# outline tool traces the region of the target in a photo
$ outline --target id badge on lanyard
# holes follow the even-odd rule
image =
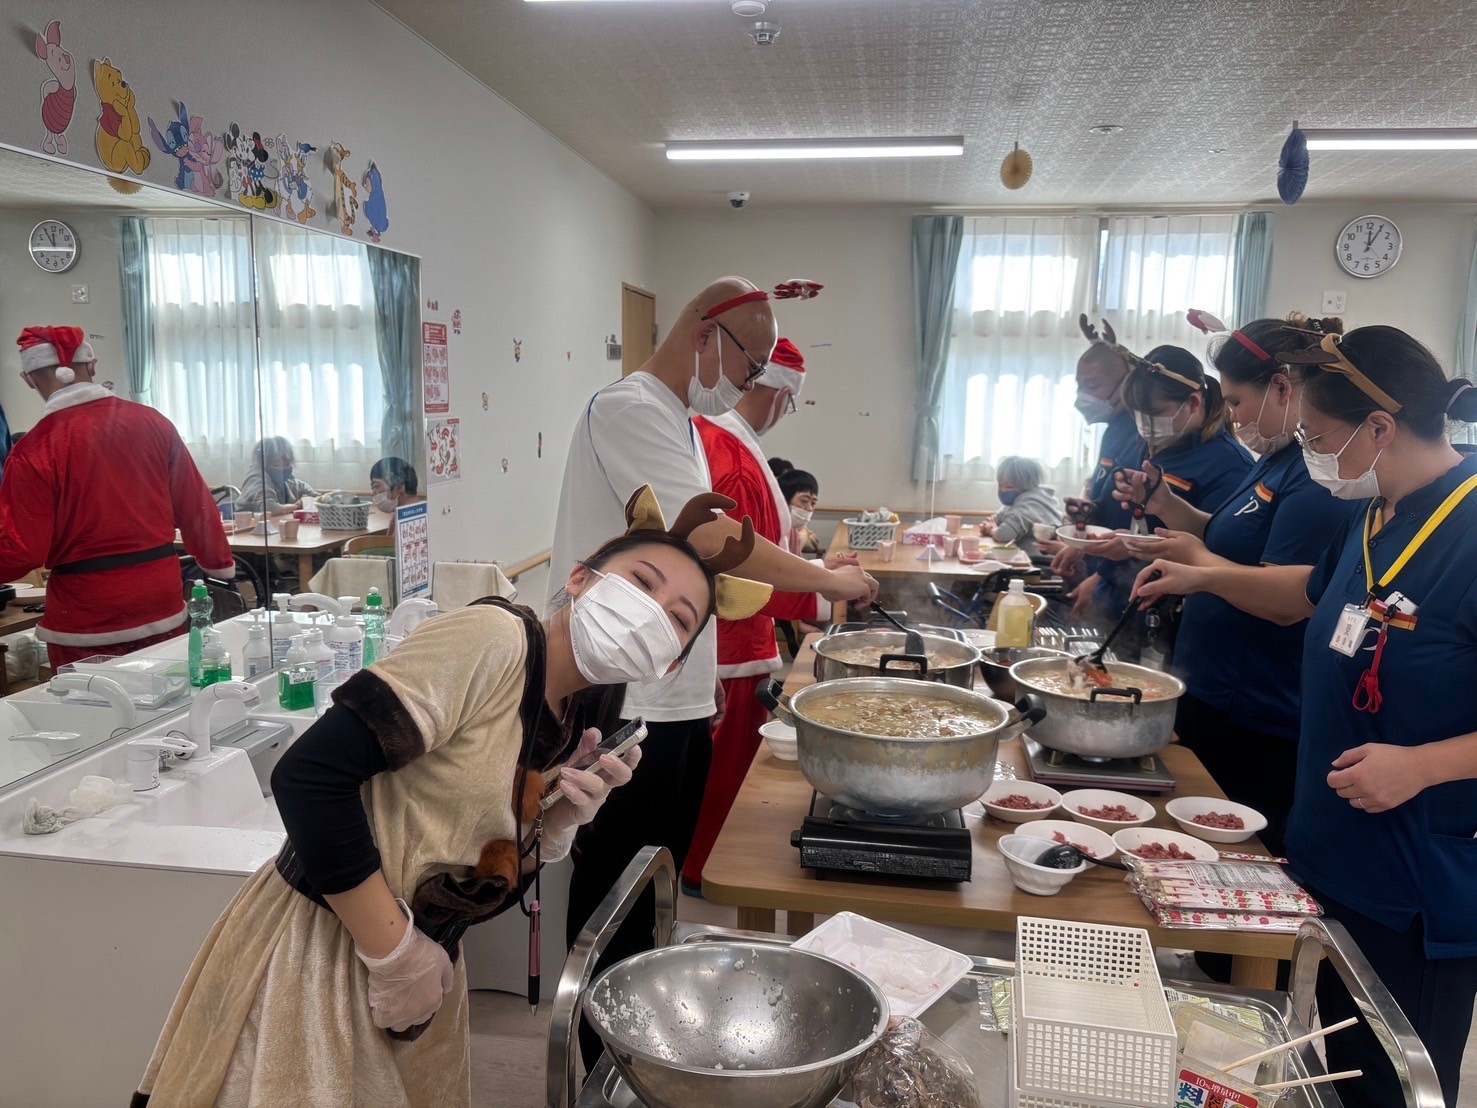
[[[1346,604],[1338,619],[1329,644],[1331,649],[1350,658],[1357,656],[1363,644],[1370,620],[1370,611],[1367,605]]]

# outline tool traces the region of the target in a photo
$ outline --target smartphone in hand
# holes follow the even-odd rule
[[[647,738],[647,729],[642,718],[638,717],[606,737],[584,757],[575,759],[568,763],[568,767],[599,772],[598,764],[601,757],[609,753],[618,757]],[[559,775],[563,767],[558,767],[550,775],[547,789],[541,801],[541,810],[547,810],[565,795],[559,783]]]

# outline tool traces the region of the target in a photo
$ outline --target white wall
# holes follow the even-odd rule
[[[738,273],[764,285],[792,276],[809,276],[829,286],[815,301],[777,305],[781,333],[793,338],[805,354],[809,375],[805,399],[814,400],[765,438],[767,449],[817,473],[824,504],[926,506],[926,490],[912,483],[909,470],[914,403],[913,314],[909,208],[854,208],[662,212],[657,218],[658,313],[664,329],[695,288],[719,274]],[[1477,205],[1415,205],[1366,201],[1353,204],[1302,204],[1274,214],[1274,270],[1268,310],[1279,315],[1293,309],[1316,313],[1325,289],[1348,292],[1347,326],[1380,322],[1402,327],[1427,343],[1450,371],[1477,226]],[[1405,236],[1404,254],[1395,269],[1380,278],[1362,281],[1342,273],[1333,258],[1334,237],[1349,220],[1372,211],[1393,218]],[[938,505],[964,508],[994,505],[994,486],[949,481],[938,488]]]
[[[79,67],[77,110],[68,135],[71,159],[96,166],[92,131],[98,108],[90,77],[92,58],[108,55],[137,93],[141,115],[168,119],[177,96],[216,133],[231,124],[325,147],[335,139],[353,151],[348,168],[357,177],[372,157],[383,173],[390,223],[384,244],[423,256],[423,296],[440,302],[425,318],[449,322],[455,308],[463,312],[464,333],[451,336],[453,416],[463,420],[463,480],[431,490],[434,557],[520,559],[549,546],[567,438],[584,400],[613,374],[603,354],[603,336],[620,330],[620,284],[653,285],[652,215],[646,207],[367,0],[250,0],[159,0],[129,7],[128,19],[102,19],[95,1],[55,0],[43,10],[15,12],[17,27],[57,17]],[[48,71],[14,30],[0,45],[0,140],[39,152],[42,137],[37,92]],[[319,227],[329,227],[330,178],[320,162],[315,177]],[[146,179],[172,185],[173,162],[155,150]],[[513,359],[513,339],[523,339],[521,363]],[[537,458],[537,433],[544,433],[544,458]]]

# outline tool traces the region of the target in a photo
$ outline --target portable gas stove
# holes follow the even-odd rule
[[[972,872],[972,838],[959,808],[929,816],[892,818],[850,809],[815,791],[810,813],[791,837],[791,845],[799,849],[801,867],[814,870],[818,879],[829,873],[867,874],[949,882],[970,881]]]
[[[1043,747],[1027,734],[1023,740],[1032,779],[1042,784],[1065,789],[1104,788],[1135,793],[1165,794],[1174,791],[1177,782],[1160,757],[1153,754],[1137,758],[1124,758],[1101,761],[1089,761],[1074,755]]]

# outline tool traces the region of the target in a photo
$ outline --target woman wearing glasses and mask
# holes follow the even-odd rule
[[[284,754],[272,777],[288,840],[280,856],[249,879],[207,937],[173,1007],[133,1104],[456,1106],[470,1104],[468,1009],[460,940],[466,928],[518,903],[532,885],[531,928],[536,925],[537,868],[568,855],[578,829],[592,820],[611,788],[628,783],[641,754],[605,755],[588,771],[565,768],[559,780],[565,795],[538,819],[547,771],[599,742],[599,731],[583,730],[629,682],[653,682],[676,668],[714,614],[743,619],[767,603],[770,588],[720,573],[750,556],[753,527],[705,562],[685,537],[731,501],[709,494],[690,503],[669,532],[647,487],[627,507],[628,532],[583,558],[566,579],[566,603],[542,623],[527,610],[493,598],[429,621],[388,656],[335,690],[333,707]]]
[[[1377,326],[1324,336],[1311,351],[1280,356],[1302,367],[1300,439],[1309,475],[1337,498],[1362,503],[1313,567],[1194,567],[1155,562],[1164,578],[1139,577],[1138,592],[1145,597],[1211,591],[1255,616],[1289,626],[1306,620],[1296,790],[1286,832],[1288,858],[1331,917],[1343,923],[1410,1020],[1435,1062],[1447,1104],[1456,1104],[1461,1061],[1477,996],[1477,663],[1477,457],[1454,450],[1447,436],[1448,421],[1477,422],[1477,388],[1465,380],[1449,380],[1427,348],[1397,328]],[[1372,1033],[1362,1024],[1325,1040],[1331,1070],[1363,1069],[1364,1078],[1338,1084],[1345,1106],[1385,1106],[1403,1101],[1394,1072]],[[1355,1006],[1325,965],[1317,999],[1325,1026],[1355,1012]]]
[[[1194,507],[1163,482],[1148,499],[1149,510],[1166,525],[1157,531],[1160,541],[1123,540],[1135,557],[1162,560],[1184,566],[1284,566],[1313,564],[1353,510],[1311,479],[1293,434],[1297,423],[1297,390],[1281,357],[1316,345],[1323,332],[1341,330],[1338,319],[1311,322],[1299,315],[1287,321],[1262,318],[1220,340],[1212,356],[1237,439],[1260,459],[1230,496],[1211,512]],[[1303,627],[1283,626],[1244,613],[1211,592],[1186,598],[1177,634],[1173,669],[1189,687],[1177,706],[1176,733],[1197,755],[1229,798],[1261,811],[1270,822],[1260,838],[1275,855],[1283,853],[1282,827],[1292,799],[1298,728]],[[1141,497],[1147,480],[1142,471],[1119,476],[1117,497],[1128,503]]]

